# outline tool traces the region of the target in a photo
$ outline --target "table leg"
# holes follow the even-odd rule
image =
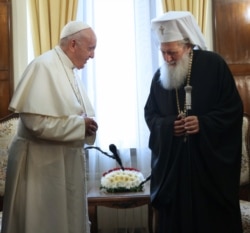
[[[153,233],[153,209],[151,205],[152,204],[148,204],[148,223],[149,233]]]
[[[91,233],[98,233],[98,226],[97,211],[97,206],[93,205],[89,205],[88,207],[89,215],[89,219],[91,223]]]

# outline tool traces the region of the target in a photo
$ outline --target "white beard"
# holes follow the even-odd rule
[[[173,89],[178,88],[185,82],[188,71],[189,61],[189,57],[188,53],[185,53],[181,59],[177,62],[175,66],[170,66],[166,61],[160,68],[160,80],[161,84],[164,88],[169,90]]]

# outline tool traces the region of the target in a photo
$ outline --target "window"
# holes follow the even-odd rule
[[[90,61],[82,71],[82,81],[83,81],[96,112],[96,119],[99,126],[97,138],[95,145],[109,153],[109,144],[115,144],[119,151],[124,166],[135,166],[144,173],[149,173],[150,169],[150,152],[148,148],[148,142],[149,132],[144,119],[144,106],[148,95],[152,77],[159,65],[158,53],[158,49],[155,45],[152,38],[150,21],[157,13],[156,8],[161,14],[161,7],[154,2],[149,0],[142,1],[140,0],[92,0],[90,1],[79,1],[79,6],[78,19],[85,21],[95,30],[97,37],[97,46],[94,59]],[[94,173],[99,177],[101,176],[94,171],[104,172],[116,166],[115,161],[95,151],[90,151],[89,162],[90,173]],[[131,151],[136,151],[136,165],[131,164]]]

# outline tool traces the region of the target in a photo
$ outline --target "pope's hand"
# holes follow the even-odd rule
[[[85,122],[85,135],[88,136],[93,136],[96,132],[98,128],[98,126],[96,122],[91,118],[86,117],[84,118]]]

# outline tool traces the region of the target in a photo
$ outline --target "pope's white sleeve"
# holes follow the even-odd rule
[[[60,141],[73,141],[84,140],[89,141],[85,136],[85,122],[83,117],[78,115],[74,115],[66,117],[54,117],[37,115],[20,113],[20,117],[24,125],[38,138],[49,140]]]

